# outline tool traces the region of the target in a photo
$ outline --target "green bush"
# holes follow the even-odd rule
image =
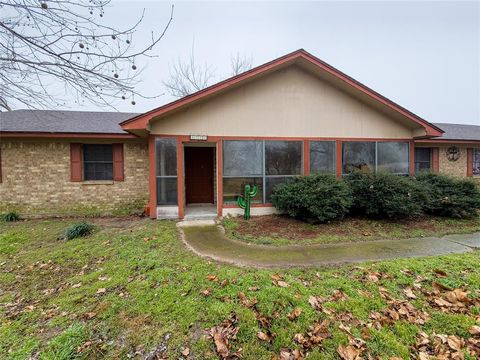
[[[348,186],[341,180],[337,180],[334,175],[326,174],[321,175],[317,175],[298,177],[277,186],[272,196],[272,202],[275,207],[281,211],[293,217],[310,222],[325,222],[335,219],[342,218],[347,214],[352,203],[352,195]]]
[[[413,178],[386,173],[379,173],[375,174],[371,173],[356,172],[345,177],[345,179],[351,188],[354,200],[352,210],[355,214],[379,219],[382,218],[394,219],[403,218],[414,215],[418,215],[422,213],[422,204],[426,198],[423,190],[419,183]]]
[[[423,187],[426,194],[426,198],[423,205],[423,210],[427,213],[439,216],[458,218],[466,218],[476,216],[480,207],[480,191],[478,186],[470,180],[457,179],[448,176],[432,173],[422,173],[417,176],[417,180]]]
[[[81,223],[74,224],[65,230],[65,237],[68,241],[75,238],[84,237],[89,235],[93,232],[94,228],[92,224],[84,222],[79,222]]]
[[[20,220],[20,216],[15,212],[9,212],[1,215],[1,219],[6,222],[13,222],[18,221]]]

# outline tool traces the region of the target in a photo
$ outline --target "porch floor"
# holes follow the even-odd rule
[[[217,209],[215,204],[188,204],[185,208],[184,220],[209,220],[217,218]]]

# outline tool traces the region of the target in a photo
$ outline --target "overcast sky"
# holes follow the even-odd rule
[[[169,77],[169,66],[179,58],[188,57],[194,41],[196,57],[199,63],[208,63],[214,68],[220,81],[229,73],[231,56],[238,53],[252,58],[255,66],[300,48],[304,49],[429,121],[474,124],[480,125],[480,2],[396,2],[377,2],[175,2],[174,20],[164,39],[154,51],[159,57],[138,65],[147,67],[144,71],[139,89],[143,94],[150,95],[166,92],[161,81]],[[145,7],[146,16],[136,37],[150,36],[149,30],[160,31],[168,19],[171,2],[114,0],[105,13],[108,21],[121,26],[134,21]],[[166,95],[154,100],[137,99],[137,105],[133,106],[126,102],[120,102],[116,107],[122,111],[143,112],[173,100],[172,96]],[[96,109],[87,103],[83,109]]]

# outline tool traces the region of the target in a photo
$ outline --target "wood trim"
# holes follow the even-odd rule
[[[434,147],[432,148],[431,149],[431,158],[432,164],[431,162],[432,172],[437,173],[439,172],[439,149],[438,147]]]
[[[150,205],[149,209],[150,213],[150,218],[155,219],[157,218],[157,210],[156,187],[156,176],[155,147],[155,136],[151,134],[148,138],[149,163],[149,189],[150,195],[149,197]]]
[[[183,143],[180,137],[177,137],[177,198],[178,212],[178,216],[180,220],[184,218],[185,204],[185,200],[184,202],[185,197],[184,170],[184,152]]]
[[[11,138],[54,138],[77,139],[87,138],[102,139],[138,139],[139,137],[135,135],[127,133],[123,134],[112,134],[107,133],[103,134],[99,133],[54,133],[32,132],[0,132],[0,137]]]
[[[303,158],[303,163],[304,167],[303,172],[304,170],[304,175],[307,176],[310,174],[310,141],[309,139],[305,139],[303,142],[304,149]]]
[[[439,138],[441,139],[427,139],[415,140],[415,143],[431,143],[433,144],[438,143],[457,144],[480,144],[480,139],[478,140],[455,140],[443,139]]]
[[[212,135],[208,135],[207,141],[191,140],[190,139],[189,135],[156,134],[153,136],[162,137],[176,137],[181,139],[185,143],[211,143],[216,142],[220,140],[273,140],[296,141],[334,141],[338,140],[345,141],[371,141],[394,142],[409,142],[413,140],[410,138],[377,138],[367,137],[363,138],[359,137],[288,137],[255,136],[234,136]]]
[[[411,140],[409,146],[409,170],[410,176],[414,176],[415,174],[415,149],[414,142],[415,141]]]
[[[71,177],[70,182],[81,182],[83,179],[83,167],[82,144],[78,143],[70,143],[70,163]]]
[[[218,139],[216,149],[217,153],[216,154],[217,162],[216,166],[217,172],[217,214],[220,218],[222,216],[223,200],[223,144],[221,139]]]
[[[123,143],[116,143],[112,144],[113,166],[113,180],[116,181],[124,181],[124,148]]]
[[[343,155],[342,146],[342,141],[340,140],[336,140],[336,149],[335,156],[336,170],[335,168],[336,173],[336,177],[340,179],[342,176],[342,159]]]
[[[290,53],[238,75],[232,77],[192,94],[127,120],[120,124],[124,130],[145,129],[150,121],[154,117],[161,116],[204,98],[236,85],[246,80],[268,72],[272,70],[295,62],[300,59],[307,61],[370,97],[414,122],[422,126],[425,130],[427,136],[440,136],[445,132],[438,127],[430,123],[392,101],[356,80],[323,61],[302,49]]]
[[[473,148],[467,148],[467,172],[466,170],[467,177],[472,177],[473,175]]]

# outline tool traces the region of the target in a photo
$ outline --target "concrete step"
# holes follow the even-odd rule
[[[204,219],[192,220],[188,220],[184,219],[184,220],[177,223],[177,227],[184,227],[199,226],[203,226],[216,225],[216,220],[212,219]]]

